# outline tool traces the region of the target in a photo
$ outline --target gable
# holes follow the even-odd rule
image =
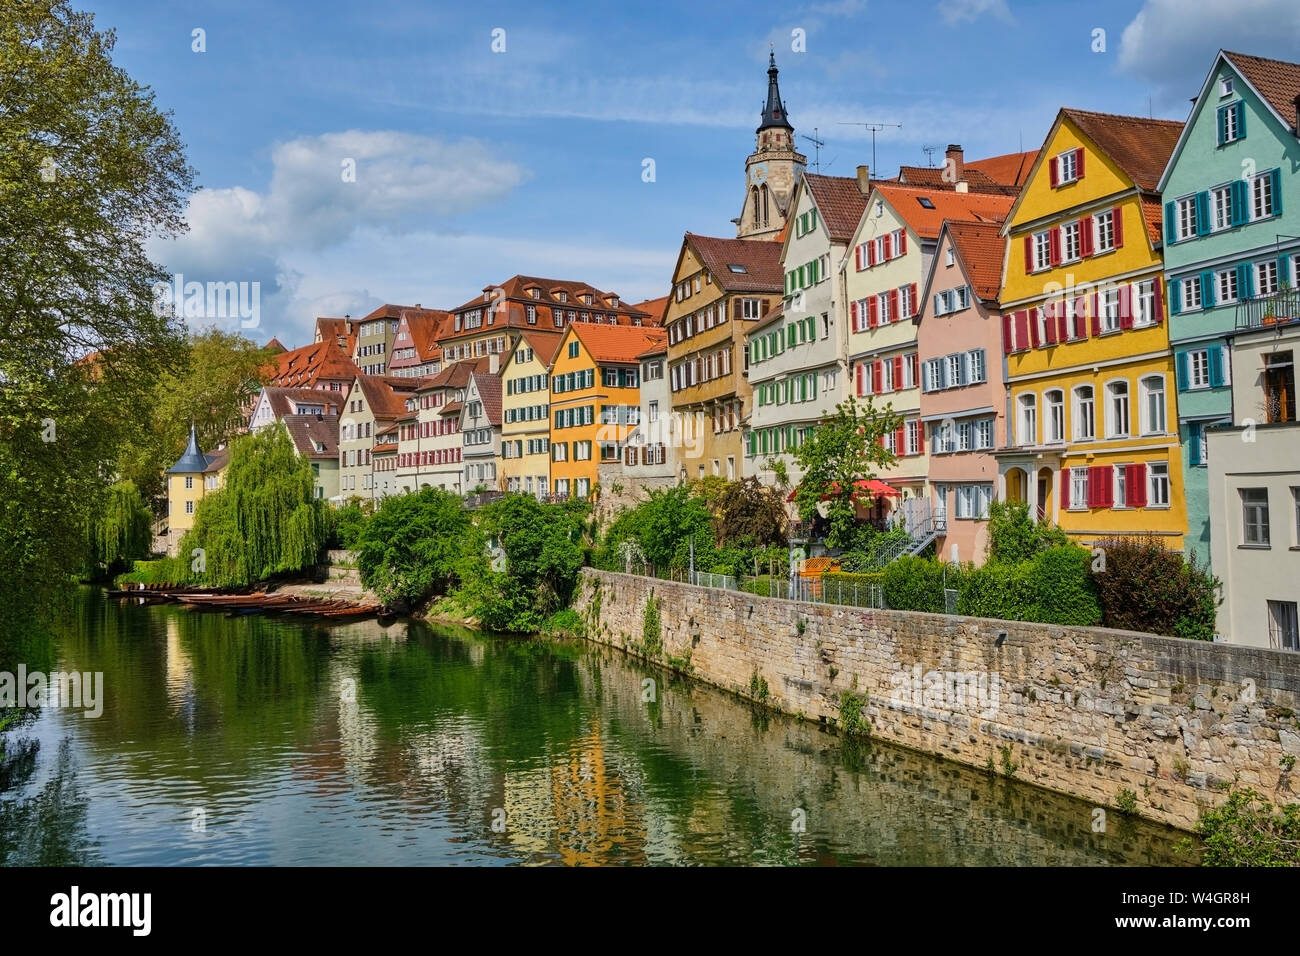
[[[1073,207],[1087,204],[1134,188],[1134,183],[1118,165],[1091,142],[1068,118],[1059,119],[1046,141],[1034,168],[1007,220],[1005,232],[1015,232],[1021,225],[1047,219]],[[1070,150],[1082,150],[1083,175],[1074,182],[1052,185],[1052,161]]]

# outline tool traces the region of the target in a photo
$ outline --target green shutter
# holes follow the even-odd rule
[[[1171,280],[1167,283],[1170,314],[1172,315],[1181,313],[1181,299],[1182,279],[1177,280]]]
[[[1176,241],[1177,237],[1176,210],[1176,204],[1171,201],[1165,203],[1164,211],[1165,223],[1165,237],[1166,243],[1172,243]],[[936,293],[936,312],[940,312],[939,297]]]
[[[1216,344],[1207,348],[1210,387],[1215,388],[1222,386],[1223,382],[1223,349]]]
[[[1204,426],[1200,423],[1188,423],[1188,458],[1189,464],[1194,466],[1202,464],[1201,453],[1201,435]]]
[[[1227,131],[1226,128],[1226,112],[1228,107],[1219,107],[1216,114],[1217,126],[1217,145],[1221,146],[1225,144]]]
[[[1246,115],[1244,107],[1244,101],[1240,101],[1232,107],[1236,111],[1237,131],[1237,139],[1240,140],[1245,138],[1247,134],[1246,125]]]
[[[1215,306],[1216,299],[1215,281],[1213,272],[1209,270],[1201,271],[1200,278],[1202,305],[1202,309],[1209,309]]]
[[[1247,188],[1245,180],[1238,178],[1232,181],[1230,188],[1231,216],[1231,225],[1235,226],[1247,223],[1249,219]]]
[[[1186,391],[1189,384],[1189,354],[1186,352],[1180,352],[1176,358],[1176,370],[1177,386],[1180,391]]]
[[[1270,175],[1272,183],[1272,204],[1271,215],[1279,215],[1283,212],[1281,182],[1281,173],[1280,168],[1271,170]]]
[[[1208,234],[1210,230],[1209,194],[1205,191],[1197,193],[1195,197],[1196,235],[1201,236]]]

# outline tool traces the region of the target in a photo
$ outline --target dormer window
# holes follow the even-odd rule
[[[590,294],[585,294],[583,297],[584,304],[590,305],[592,304],[593,296]]]
[[[558,301],[561,303],[567,303],[567,292],[561,290],[558,294]]]
[[[532,287],[528,289],[529,296],[535,300],[540,299],[540,289],[536,287]]]

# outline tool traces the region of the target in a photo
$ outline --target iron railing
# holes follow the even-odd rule
[[[1238,304],[1235,311],[1235,329],[1258,329],[1290,324],[1300,321],[1300,289],[1282,289],[1275,293],[1250,299]]]

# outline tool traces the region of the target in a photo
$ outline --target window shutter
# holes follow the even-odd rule
[[[868,267],[872,267],[876,264],[875,245],[874,240],[867,243],[867,261]]]
[[[1113,232],[1114,240],[1114,248],[1118,249],[1123,247],[1123,206],[1115,206],[1112,211]]]
[[[1058,264],[1062,261],[1062,252],[1061,229],[1059,227],[1051,229],[1049,235],[1050,263],[1054,266]]]
[[[1216,115],[1217,123],[1217,134],[1216,139],[1217,145],[1221,146],[1225,144],[1227,132],[1226,125],[1227,120],[1226,115],[1228,107],[1219,107]]]
[[[882,393],[884,390],[883,361],[878,359],[873,362],[873,389],[874,393]]]
[[[1058,340],[1058,332],[1057,315],[1058,311],[1063,312],[1060,303],[1054,303],[1049,307],[1044,307],[1044,330],[1047,344],[1056,344]]]
[[[1284,254],[1279,256],[1277,260],[1277,279],[1279,287],[1284,283],[1290,283],[1290,261],[1289,256]]]
[[[1090,333],[1094,338],[1100,334],[1100,293],[1094,292],[1091,298],[1091,306],[1089,319],[1090,323]]]
[[[1094,245],[1094,220],[1092,216],[1085,216],[1079,221],[1080,237],[1080,249],[1082,257],[1089,257],[1093,255],[1095,250]]]
[[[1196,193],[1194,201],[1196,222],[1196,236],[1202,236],[1208,234],[1210,230],[1209,199],[1209,194],[1205,191]]]
[[[1012,328],[1012,315],[1008,313],[1002,315],[1003,348],[1004,354],[1009,354],[1013,351]]]
[[[1024,260],[1026,273],[1031,273],[1034,271],[1033,248],[1033,239],[1032,235],[1026,235],[1023,240],[1024,250]]]
[[[851,316],[851,326],[853,331],[858,331],[859,317],[859,305],[857,300],[855,300],[850,303]]]
[[[1171,244],[1175,242],[1177,238],[1177,231],[1175,203],[1173,201],[1165,203],[1164,211],[1165,239],[1166,243]]]
[[[864,365],[859,362],[855,368],[856,393],[859,397],[864,395]]]
[[[1090,508],[1096,506],[1096,492],[1097,486],[1096,467],[1085,467],[1086,480],[1085,491],[1085,505]]]
[[[1087,337],[1086,324],[1086,319],[1087,307],[1089,299],[1086,295],[1081,295],[1075,299],[1074,305],[1073,330],[1074,337],[1078,339],[1083,339]]]
[[[1146,464],[1138,463],[1129,466],[1126,482],[1126,491],[1127,503],[1134,507],[1146,507],[1147,501]]]
[[[925,425],[919,418],[917,421],[917,455],[925,454]]]
[[[1280,169],[1275,168],[1269,173],[1272,184],[1272,206],[1271,213],[1274,215],[1279,215],[1283,212],[1282,199],[1283,195],[1281,187],[1281,178]]]
[[[883,238],[883,261],[889,261],[892,257],[892,237],[890,234],[886,234]]]
[[[1253,267],[1251,263],[1241,263],[1236,266],[1238,289],[1238,299],[1243,300],[1253,298],[1254,294]]]
[[[1049,178],[1050,186],[1054,188],[1059,185],[1059,164],[1058,157],[1052,156],[1049,161]]]
[[[1152,280],[1153,287],[1152,310],[1153,321],[1157,324],[1164,322],[1164,309],[1162,281],[1161,275],[1157,274]]]
[[[862,259],[862,245],[855,246],[855,271],[862,271],[863,266]]]
[[[876,328],[878,324],[878,302],[875,296],[868,297],[868,328]]]
[[[910,283],[910,302],[912,309],[912,315],[916,315],[920,313],[918,293],[918,287],[917,283]]]
[[[1101,487],[1099,491],[1099,499],[1102,507],[1112,507],[1114,503],[1114,466],[1106,465],[1098,467],[1101,478]]]
[[[898,248],[897,255],[900,256],[906,255],[907,249],[907,236],[906,229],[904,229],[899,232]]]
[[[765,298],[760,301],[760,317],[765,316],[770,308],[770,299]]]
[[[1218,345],[1212,345],[1207,350],[1210,387],[1218,387],[1224,384],[1223,375],[1223,351]]]
[[[1249,218],[1247,206],[1247,185],[1245,179],[1235,178],[1230,185],[1231,225],[1235,226],[1246,224]]]
[[[1037,348],[1042,344],[1038,318],[1037,314],[1026,312],[1027,322],[1029,329],[1029,342],[1032,347]]]
[[[1118,289],[1118,297],[1119,321],[1121,329],[1131,329],[1133,325],[1132,304],[1132,285],[1125,284]]]
[[[1214,276],[1212,271],[1207,270],[1200,272],[1200,279],[1202,306],[1203,310],[1211,308],[1215,305],[1216,295]]]
[[[1020,310],[1015,313],[1015,341],[1017,349],[1025,349],[1030,347],[1031,343],[1029,328],[1029,314],[1027,310]]]
[[[1181,312],[1181,280],[1172,280],[1169,285],[1169,307],[1171,316]]]
[[[893,358],[894,365],[893,382],[894,386],[894,390],[899,390],[902,388],[903,376],[903,355],[898,355]]]
[[[1244,101],[1240,101],[1232,107],[1236,110],[1237,131],[1237,139],[1244,139],[1246,135],[1246,114],[1244,108]]]
[[[1194,466],[1203,464],[1201,453],[1201,442],[1202,430],[1204,426],[1200,423],[1188,423],[1188,450],[1189,454],[1188,458],[1189,464]]]
[[[1056,318],[1057,322],[1057,342],[1065,342],[1069,337],[1069,321],[1067,303],[1063,301],[1058,305]]]
[[[889,291],[890,322],[898,322],[900,319],[900,298],[899,289],[896,288]]]
[[[1180,391],[1187,391],[1189,384],[1189,354],[1186,352],[1177,353],[1176,360],[1176,372],[1177,386]]]
[[[1070,477],[1071,469],[1067,467],[1063,467],[1060,471],[1060,476],[1059,480],[1060,484],[1059,493],[1060,506],[1061,510],[1069,510],[1071,503],[1070,499],[1071,491],[1071,479]]]
[[[1082,147],[1078,147],[1075,151],[1076,179],[1082,179],[1085,171],[1084,158],[1084,151]]]
[[[912,376],[913,383],[918,383],[919,362],[918,353],[913,353],[907,358],[911,366]]]

